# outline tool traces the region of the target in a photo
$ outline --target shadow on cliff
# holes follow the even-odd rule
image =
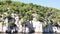
[[[48,20],[46,21],[47,23],[46,27],[43,27],[43,34],[54,34],[53,31],[53,26],[51,21]]]
[[[25,24],[25,28],[26,26],[29,30],[29,33],[34,33],[35,31],[34,30],[33,23],[30,23],[28,20]]]
[[[17,33],[19,28],[17,26],[15,23],[15,19],[9,16],[8,18],[7,16],[8,20],[8,26],[6,32],[7,33],[11,33],[13,30],[13,33]]]

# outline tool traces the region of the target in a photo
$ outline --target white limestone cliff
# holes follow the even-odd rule
[[[34,16],[33,20],[32,21],[28,21],[24,24],[28,26],[24,27],[22,27],[21,22],[23,19],[19,20],[19,17],[15,14],[10,15],[14,18],[15,18],[16,21],[15,22],[16,26],[17,24],[16,30],[17,28],[18,32],[25,32],[23,31],[28,32],[34,30],[36,32],[43,32],[43,27],[41,22],[37,21],[35,17],[37,14],[33,14]],[[10,31],[12,29],[8,28],[8,18],[6,18],[4,22],[5,23],[6,23],[4,27],[0,21],[0,32],[6,32],[6,30]],[[49,25],[45,30],[47,31],[48,28],[50,32],[51,28],[52,27],[53,32],[60,32],[60,28],[55,27],[50,25],[49,23],[50,27]],[[13,33],[14,28],[12,31]],[[3,26],[3,27],[2,28],[2,26]]]

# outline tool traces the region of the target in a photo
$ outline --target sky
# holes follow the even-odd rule
[[[31,3],[44,6],[55,8],[60,10],[60,0],[16,0],[14,1],[19,1],[25,3]]]

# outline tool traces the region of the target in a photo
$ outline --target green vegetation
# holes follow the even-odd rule
[[[39,21],[42,21],[42,24],[44,22],[48,23],[48,20],[51,21],[52,24],[56,24],[59,20],[60,22],[60,16],[59,18],[60,14],[59,16],[60,10],[53,8],[46,7],[34,4],[30,3],[29,4],[25,4],[20,2],[15,2],[10,0],[6,0],[4,1],[0,1],[0,17],[2,14],[4,18],[8,16],[11,16],[12,13],[16,13],[19,17],[19,18],[23,19],[22,18],[24,19],[23,23],[25,23],[28,19],[30,22],[33,18],[32,14],[34,13],[38,14],[36,18],[38,22]],[[4,13],[7,13],[9,15],[4,15]],[[44,26],[45,26],[45,25],[44,24]]]

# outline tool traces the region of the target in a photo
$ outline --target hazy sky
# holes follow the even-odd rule
[[[55,8],[60,9],[60,0],[16,0],[14,1],[18,1],[26,3],[31,3],[40,5],[45,6],[51,7]]]

